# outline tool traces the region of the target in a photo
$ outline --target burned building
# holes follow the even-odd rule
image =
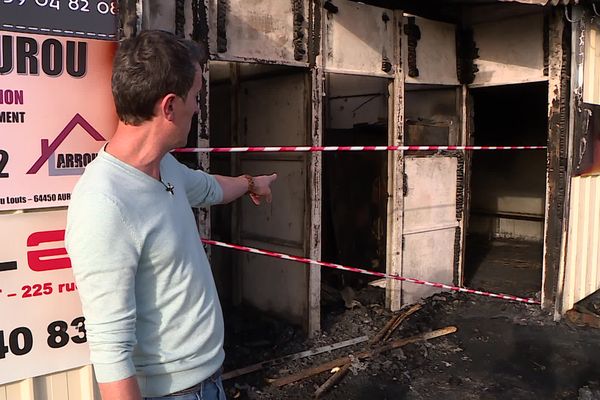
[[[208,84],[197,129],[189,145],[220,147],[255,146],[357,146],[362,145],[515,146],[514,150],[464,150],[216,154],[200,156],[199,163],[212,171],[226,174],[279,172],[273,205],[251,212],[249,202],[199,215],[205,234],[229,242],[406,277],[538,298],[545,309],[554,310],[557,318],[579,300],[598,289],[596,244],[593,105],[595,93],[595,4],[566,5],[540,1],[437,1],[432,4],[415,1],[362,3],[340,0],[323,2],[261,2],[254,5],[215,1],[205,5],[145,3],[136,26],[167,29],[200,40],[207,35],[211,58],[206,74]],[[222,297],[231,305],[246,303],[304,326],[309,333],[319,329],[322,288],[361,287],[372,278],[221,249],[211,248]],[[385,288],[387,305],[396,310],[440,289],[389,279],[377,283]],[[124,23],[125,33],[134,34],[136,23]],[[521,150],[517,146],[545,146],[545,150]]]
[[[189,0],[179,1],[119,0],[120,37],[136,35],[141,29],[163,29],[207,44],[211,58],[204,72],[204,89],[199,98],[200,112],[189,136],[187,147],[236,148],[254,146],[400,146],[400,150],[355,151],[178,153],[178,159],[191,166],[226,175],[278,173],[273,203],[256,209],[246,198],[226,207],[196,210],[202,237],[294,256],[360,268],[373,274],[360,274],[211,246],[207,247],[225,314],[247,306],[301,327],[310,337],[321,330],[323,305],[334,298],[352,305],[352,292],[373,284],[385,292],[385,306],[394,311],[444,289],[390,278],[396,276],[530,298],[559,320],[574,304],[600,289],[600,224],[599,131],[600,5],[592,0],[366,0],[361,2],[349,0]],[[89,367],[63,379],[80,380],[81,393],[93,392],[93,375]],[[401,146],[434,146],[429,151]],[[46,398],[38,393],[17,398]],[[483,146],[487,150],[471,150],[464,146]],[[511,146],[510,150],[492,149],[498,146]]]

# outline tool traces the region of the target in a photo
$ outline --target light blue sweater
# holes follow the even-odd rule
[[[161,180],[174,186],[174,195],[167,191],[162,183],[101,150],[95,160],[89,164],[73,192],[68,212],[66,243],[83,307],[92,361],[98,382],[110,382],[137,375],[143,397],[161,396],[190,387],[212,375],[221,365],[224,358],[223,343],[224,331],[222,313],[210,267],[200,240],[191,206],[221,203],[223,195],[221,187],[213,177],[203,172],[188,169],[168,153],[160,163]]]

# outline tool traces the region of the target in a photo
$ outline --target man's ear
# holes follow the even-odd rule
[[[164,118],[168,120],[169,121],[173,121],[174,119],[174,104],[176,96],[176,95],[171,93],[164,96],[160,103],[160,111]]]

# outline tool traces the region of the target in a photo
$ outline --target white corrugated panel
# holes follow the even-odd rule
[[[583,85],[584,89],[583,94],[584,102],[595,104],[600,104],[600,30],[594,24],[588,24],[587,28],[585,45],[584,60],[584,81]]]
[[[0,386],[0,400],[100,400],[100,396],[93,375],[93,371],[91,366],[85,366],[80,368],[33,378]]]
[[[600,176],[592,176],[590,177],[576,177],[572,179],[570,207],[569,227],[562,299],[562,308],[563,312],[572,308],[574,304],[600,288],[600,275],[598,271],[600,263]]]

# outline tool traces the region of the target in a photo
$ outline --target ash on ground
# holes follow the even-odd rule
[[[382,353],[372,358],[354,362],[347,376],[322,398],[343,400],[374,399],[571,399],[590,400],[600,399],[600,329],[576,326],[564,321],[556,322],[537,305],[509,302],[496,299],[455,293],[441,293],[424,300],[421,309],[409,317],[394,331],[389,340],[399,339],[449,326],[457,326],[458,332]],[[226,311],[226,372],[255,363],[366,335],[373,337],[395,314],[384,308],[384,289],[367,287],[355,293],[340,293],[337,302],[334,295],[322,308],[322,332],[314,338],[306,338],[300,328],[251,310]],[[225,381],[228,399],[312,399],[317,388],[331,376],[331,372],[325,372],[280,388],[271,385],[272,380],[366,349],[366,342],[341,349],[288,362]]]

